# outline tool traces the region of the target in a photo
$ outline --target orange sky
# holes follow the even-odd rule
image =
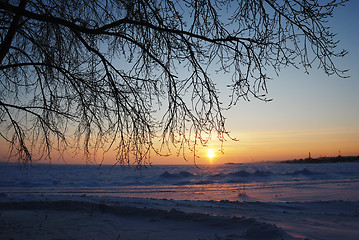
[[[224,155],[220,151],[221,144],[217,141],[213,141],[206,147],[198,147],[197,152],[200,158],[196,158],[196,164],[209,164],[207,163],[220,164],[230,162],[242,163],[264,161],[281,160],[285,160],[297,158],[306,158],[311,151],[311,157],[332,156],[336,156],[340,153],[342,155],[359,155],[358,147],[359,145],[359,129],[354,130],[350,129],[346,131],[338,129],[339,130],[327,129],[329,130],[305,131],[290,132],[288,131],[279,132],[273,131],[246,132],[232,133],[237,136],[238,141],[233,141],[229,140],[224,143]],[[174,155],[167,157],[160,157],[153,155],[152,164],[193,164],[193,155],[188,153],[188,163],[181,157]],[[76,155],[70,154],[65,157],[65,162],[61,159],[57,159],[56,156],[52,159],[52,164],[60,164],[64,163],[75,164],[85,164],[86,162],[81,154]],[[114,153],[111,151],[106,154],[104,164],[114,164]],[[7,147],[2,141],[0,149],[2,160],[6,159]],[[215,155],[211,160],[208,156],[208,149],[212,149]],[[101,154],[99,154],[97,163],[100,163]]]

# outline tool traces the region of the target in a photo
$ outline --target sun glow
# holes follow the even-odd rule
[[[207,152],[207,156],[210,160],[211,163],[212,161],[212,160],[215,156],[215,154],[214,149],[208,149]]]

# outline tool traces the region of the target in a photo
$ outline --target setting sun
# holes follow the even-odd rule
[[[216,156],[215,155],[215,154],[213,149],[208,149],[207,152],[207,157],[211,159]]]

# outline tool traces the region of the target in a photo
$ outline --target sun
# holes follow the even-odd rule
[[[215,156],[215,154],[214,149],[208,149],[207,152],[207,156],[211,161]]]

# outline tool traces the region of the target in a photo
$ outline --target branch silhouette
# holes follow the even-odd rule
[[[82,152],[88,161],[96,161],[100,152],[116,151],[115,164],[135,164],[139,166],[150,164],[151,154],[160,155],[178,154],[187,159],[189,155],[196,159],[196,146],[208,144],[213,135],[222,142],[232,138],[226,128],[225,110],[232,107],[242,98],[248,100],[252,97],[267,101],[268,68],[279,74],[281,68],[288,66],[303,68],[306,73],[315,64],[329,75],[334,74],[345,78],[346,70],[338,69],[335,64],[336,58],[345,56],[346,51],[337,51],[338,42],[326,22],[335,9],[344,5],[347,0],[335,1],[264,0],[210,1],[146,1],[112,1],[19,0],[15,1],[0,1],[0,79],[0,119],[1,137],[10,144],[10,157],[15,157],[25,163],[32,163],[33,157],[51,159],[55,151],[60,155],[67,151]],[[226,86],[231,93],[228,99],[221,96],[218,85]],[[215,82],[214,74],[223,74],[222,83]]]

